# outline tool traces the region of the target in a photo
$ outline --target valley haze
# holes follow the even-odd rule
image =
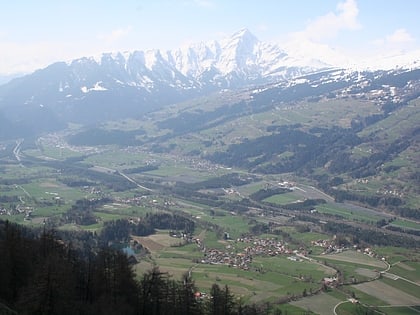
[[[128,0],[123,2],[77,1],[4,3],[0,15],[0,314],[137,314],[151,315],[358,314],[416,315],[420,309],[420,56],[418,19],[419,1],[312,1],[235,1],[210,0],[154,1]]]
[[[187,47],[193,43],[207,42],[215,39],[219,41],[244,28],[248,28],[263,42],[276,43],[290,55],[301,55],[341,67],[357,66],[370,67],[390,67],[400,63],[401,55],[416,53],[418,60],[419,53],[418,2],[414,0],[406,0],[403,5],[397,1],[359,1],[353,0],[339,1],[335,0],[319,1],[282,1],[268,0],[263,3],[219,0],[150,1],[129,0],[121,4],[94,0],[87,3],[80,1],[50,3],[40,2],[11,2],[4,4],[0,16],[0,76],[27,74],[57,61],[68,60],[98,55],[107,52],[159,49],[163,52],[180,47]]]

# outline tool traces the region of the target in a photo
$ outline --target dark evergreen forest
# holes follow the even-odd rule
[[[123,252],[108,247],[100,246],[91,233],[85,233],[68,235],[43,229],[33,230],[4,221],[0,221],[0,314],[44,315],[67,314],[105,315],[110,314],[172,314],[267,314],[267,306],[244,305],[235,298],[227,286],[223,287],[215,284],[211,287],[207,296],[198,296],[196,287],[187,273],[177,281],[156,267],[137,279],[127,257]]]

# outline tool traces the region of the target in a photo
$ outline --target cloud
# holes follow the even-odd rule
[[[335,12],[328,12],[327,14],[320,16],[309,22],[304,30],[294,34],[295,36],[318,42],[334,38],[343,30],[357,30],[362,27],[358,19],[359,10],[355,0],[345,0],[347,1],[338,3]]]
[[[383,46],[384,45],[392,45],[409,44],[414,42],[415,40],[412,36],[406,29],[401,28],[396,30],[393,33],[388,35],[383,38],[375,40],[374,44]]]
[[[105,41],[109,43],[113,43],[128,35],[131,32],[132,28],[133,27],[129,26],[125,28],[120,28],[113,30],[108,34],[102,34],[98,36],[98,38]]]
[[[65,59],[72,50],[71,46],[65,43],[59,43],[62,44],[47,42],[27,42],[23,43],[8,41],[0,41],[0,74],[28,73],[38,68],[44,67],[53,62],[56,61]]]
[[[32,42],[4,41],[0,41],[0,75],[21,74],[25,74],[30,73],[37,69],[45,67],[57,61],[68,61],[85,56],[92,56],[104,51],[104,47],[96,41],[82,41],[77,44],[66,41],[36,41]]]

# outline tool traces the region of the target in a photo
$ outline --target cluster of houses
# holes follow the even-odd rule
[[[318,246],[323,248],[324,250],[323,255],[335,253],[340,253],[346,250],[349,250],[350,248],[341,245],[337,245],[334,240],[325,240],[319,239],[321,240],[311,241],[312,246]],[[378,256],[370,247],[361,248],[357,246],[359,245],[354,245],[352,249],[356,251],[357,252],[362,253],[370,257],[375,258],[380,258],[383,260],[385,259]]]
[[[27,206],[22,206],[18,204],[15,208],[6,209],[5,207],[1,207],[0,210],[0,215],[16,215],[23,214],[25,215],[25,219],[28,219],[31,215],[35,208]]]
[[[238,268],[245,270],[249,270],[252,262],[253,256],[275,256],[283,254],[293,254],[294,252],[288,248],[286,244],[278,240],[272,239],[261,239],[254,237],[247,237],[243,238],[239,238],[234,242],[230,242],[225,248],[225,250],[215,249],[207,249],[202,242],[198,239],[195,240],[197,244],[204,253],[204,257],[200,262],[204,264],[220,264],[227,265],[231,267]],[[238,252],[233,245],[238,243],[244,243],[248,245]]]
[[[10,210],[7,209],[3,207],[1,208],[0,209],[0,215],[11,215],[11,214]]]
[[[311,241],[311,245],[314,246],[322,247],[324,250],[322,254],[339,253],[341,252],[346,248],[342,246],[337,244],[336,243],[334,240],[327,240],[319,239],[321,240]]]
[[[395,189],[385,189],[387,188],[383,189],[377,190],[377,193],[399,197],[403,197],[404,196],[403,192],[400,191]]]

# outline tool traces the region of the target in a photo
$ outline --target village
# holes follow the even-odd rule
[[[273,238],[264,239],[256,237],[245,237],[234,240],[229,240],[229,234],[225,233],[225,239],[227,243],[224,250],[212,248],[207,248],[203,242],[197,238],[192,239],[197,245],[203,253],[203,258],[196,262],[203,264],[223,265],[244,270],[250,270],[253,261],[253,257],[258,256],[268,256],[272,257],[282,255],[287,255],[287,259],[296,262],[300,262],[306,259],[312,260],[307,257],[308,252],[304,249],[290,249],[287,243]],[[324,249],[321,255],[332,254],[337,254],[350,249],[344,246],[335,244],[334,240],[319,240],[310,242],[312,246],[318,246]],[[371,248],[368,247],[364,248],[352,248],[355,250],[373,258],[378,258]],[[240,251],[237,247],[242,248]],[[246,245],[244,248],[242,244]]]
[[[287,255],[295,255],[299,252],[296,250],[290,250],[284,242],[272,238],[270,239],[262,239],[255,237],[244,237],[228,242],[224,250],[208,248],[202,243],[200,239],[195,239],[196,244],[200,248],[204,255],[203,259],[200,260],[199,263],[206,264],[220,264],[227,265],[231,267],[246,270],[250,270],[251,265],[254,256],[276,256],[284,254]],[[240,243],[248,245],[240,251],[235,248],[237,244],[241,244]],[[301,259],[296,256],[290,256],[293,261],[300,261]],[[225,238],[229,238],[229,234],[225,234]]]

